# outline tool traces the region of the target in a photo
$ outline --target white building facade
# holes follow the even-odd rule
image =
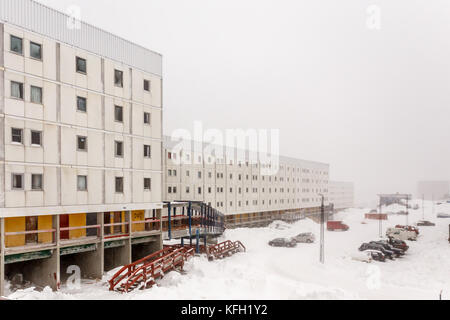
[[[320,208],[322,201],[320,194],[324,195],[326,204],[328,204],[328,197],[329,165],[317,162],[281,157],[279,168],[274,175],[265,175],[264,163],[247,159],[237,160],[238,151],[224,149],[224,156],[217,158],[210,153],[202,151],[198,152],[196,147],[174,150],[169,138],[165,138],[164,171],[164,185],[163,192],[165,201],[200,201],[212,206],[227,216],[228,220],[242,216],[250,217],[254,215],[269,212],[275,212],[296,211]]]
[[[89,217],[93,218],[91,229],[98,228],[97,237],[93,242],[97,246],[105,244],[104,233],[120,233],[120,238],[131,246],[132,232],[146,229],[130,223],[154,216],[162,209],[162,56],[83,22],[71,23],[70,17],[30,0],[0,0],[0,162],[1,280],[3,280],[9,253],[19,254],[39,251],[44,247],[52,249],[63,247],[63,240],[86,239],[91,231],[87,228]],[[130,252],[125,261],[131,261]],[[122,224],[104,227],[111,223]],[[69,228],[62,233],[61,227]]]

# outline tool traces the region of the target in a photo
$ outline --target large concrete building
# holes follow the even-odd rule
[[[19,272],[36,284],[58,287],[65,267],[73,262],[76,255],[82,255],[82,274],[86,276],[101,277],[103,271],[123,264],[161,246],[161,226],[151,221],[161,215],[162,203],[162,56],[88,24],[76,21],[61,13],[30,0],[0,0],[0,232],[1,236],[0,279],[0,296],[3,291],[4,279]]]
[[[340,210],[352,208],[354,207],[354,183],[350,182],[330,181],[329,186],[329,200],[335,210]]]
[[[424,196],[426,200],[441,200],[450,199],[450,181],[419,181],[417,188],[417,198],[421,198]]]
[[[165,175],[163,193],[165,201],[201,201],[216,208],[226,215],[227,226],[242,225],[264,218],[267,214],[293,212],[318,212],[323,201],[319,194],[323,194],[328,205],[329,164],[283,157],[279,158],[279,170],[273,175],[264,174],[264,163],[256,157],[250,157],[248,152],[244,152],[242,159],[238,159],[239,151],[228,148],[223,148],[221,157],[215,157],[208,149],[203,147],[197,148],[193,142],[182,148],[177,147],[174,152],[174,144],[167,136],[164,140],[165,151],[164,164]]]

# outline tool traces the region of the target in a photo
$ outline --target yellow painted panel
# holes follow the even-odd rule
[[[38,217],[38,230],[49,230],[53,229],[53,216],[42,216]],[[38,236],[38,242],[41,244],[52,243],[53,241],[53,233],[39,233]]]
[[[25,217],[21,217],[19,218],[6,218],[5,221],[5,233],[14,232],[22,232],[26,230],[26,219]],[[25,235],[16,235],[12,236],[6,236],[5,239],[5,246],[8,248],[12,247],[25,246]]]
[[[84,213],[82,214],[77,214],[69,215],[69,227],[82,227],[86,226],[86,214]],[[69,233],[69,239],[75,239],[79,238],[86,237],[86,229],[80,229],[76,230],[70,230]]]
[[[145,221],[145,211],[133,211],[132,214],[132,221],[135,222]],[[133,224],[132,227],[132,232],[140,232],[145,231],[145,224]]]

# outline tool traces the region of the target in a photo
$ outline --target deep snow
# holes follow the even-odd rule
[[[444,299],[450,299],[450,244],[448,243],[450,219],[437,219],[432,216],[432,203],[427,201],[425,219],[438,223],[436,227],[420,227],[421,233],[418,242],[409,242],[410,249],[405,257],[384,263],[375,262],[371,264],[353,261],[350,257],[355,253],[362,242],[379,239],[379,223],[375,221],[364,221],[364,214],[371,210],[365,209],[351,209],[337,215],[336,219],[341,219],[351,227],[349,232],[326,232],[326,262],[323,266],[319,262],[319,244],[301,245],[294,249],[272,248],[267,245],[268,240],[279,237],[290,237],[302,232],[312,232],[319,238],[320,226],[309,219],[290,225],[278,221],[265,228],[227,230],[222,239],[240,240],[247,246],[247,253],[242,253],[220,261],[208,262],[205,257],[198,257],[189,261],[185,267],[186,274],[182,275],[176,272],[172,272],[159,282],[159,286],[145,291],[134,292],[127,295],[109,292],[106,283],[112,273],[105,275],[101,282],[83,281],[81,288],[74,290],[63,286],[60,292],[54,293],[48,288],[41,292],[37,292],[32,288],[8,294],[8,299],[128,299],[139,300],[180,299],[229,299],[233,300],[248,299],[438,299],[442,289]],[[388,227],[406,223],[406,216],[391,215],[388,222],[383,222],[383,231]],[[409,223],[413,224],[422,219],[422,207],[417,210],[410,210]],[[436,206],[435,213],[450,212],[450,204]],[[402,206],[391,206],[383,212],[394,212],[404,210]],[[421,201],[413,201],[413,205],[417,203],[421,206]]]

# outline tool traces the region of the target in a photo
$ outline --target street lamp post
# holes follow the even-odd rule
[[[324,248],[325,236],[325,199],[324,195],[320,194],[318,194],[322,197],[321,214],[321,226],[320,245],[320,261],[323,265],[325,262],[325,252]]]

